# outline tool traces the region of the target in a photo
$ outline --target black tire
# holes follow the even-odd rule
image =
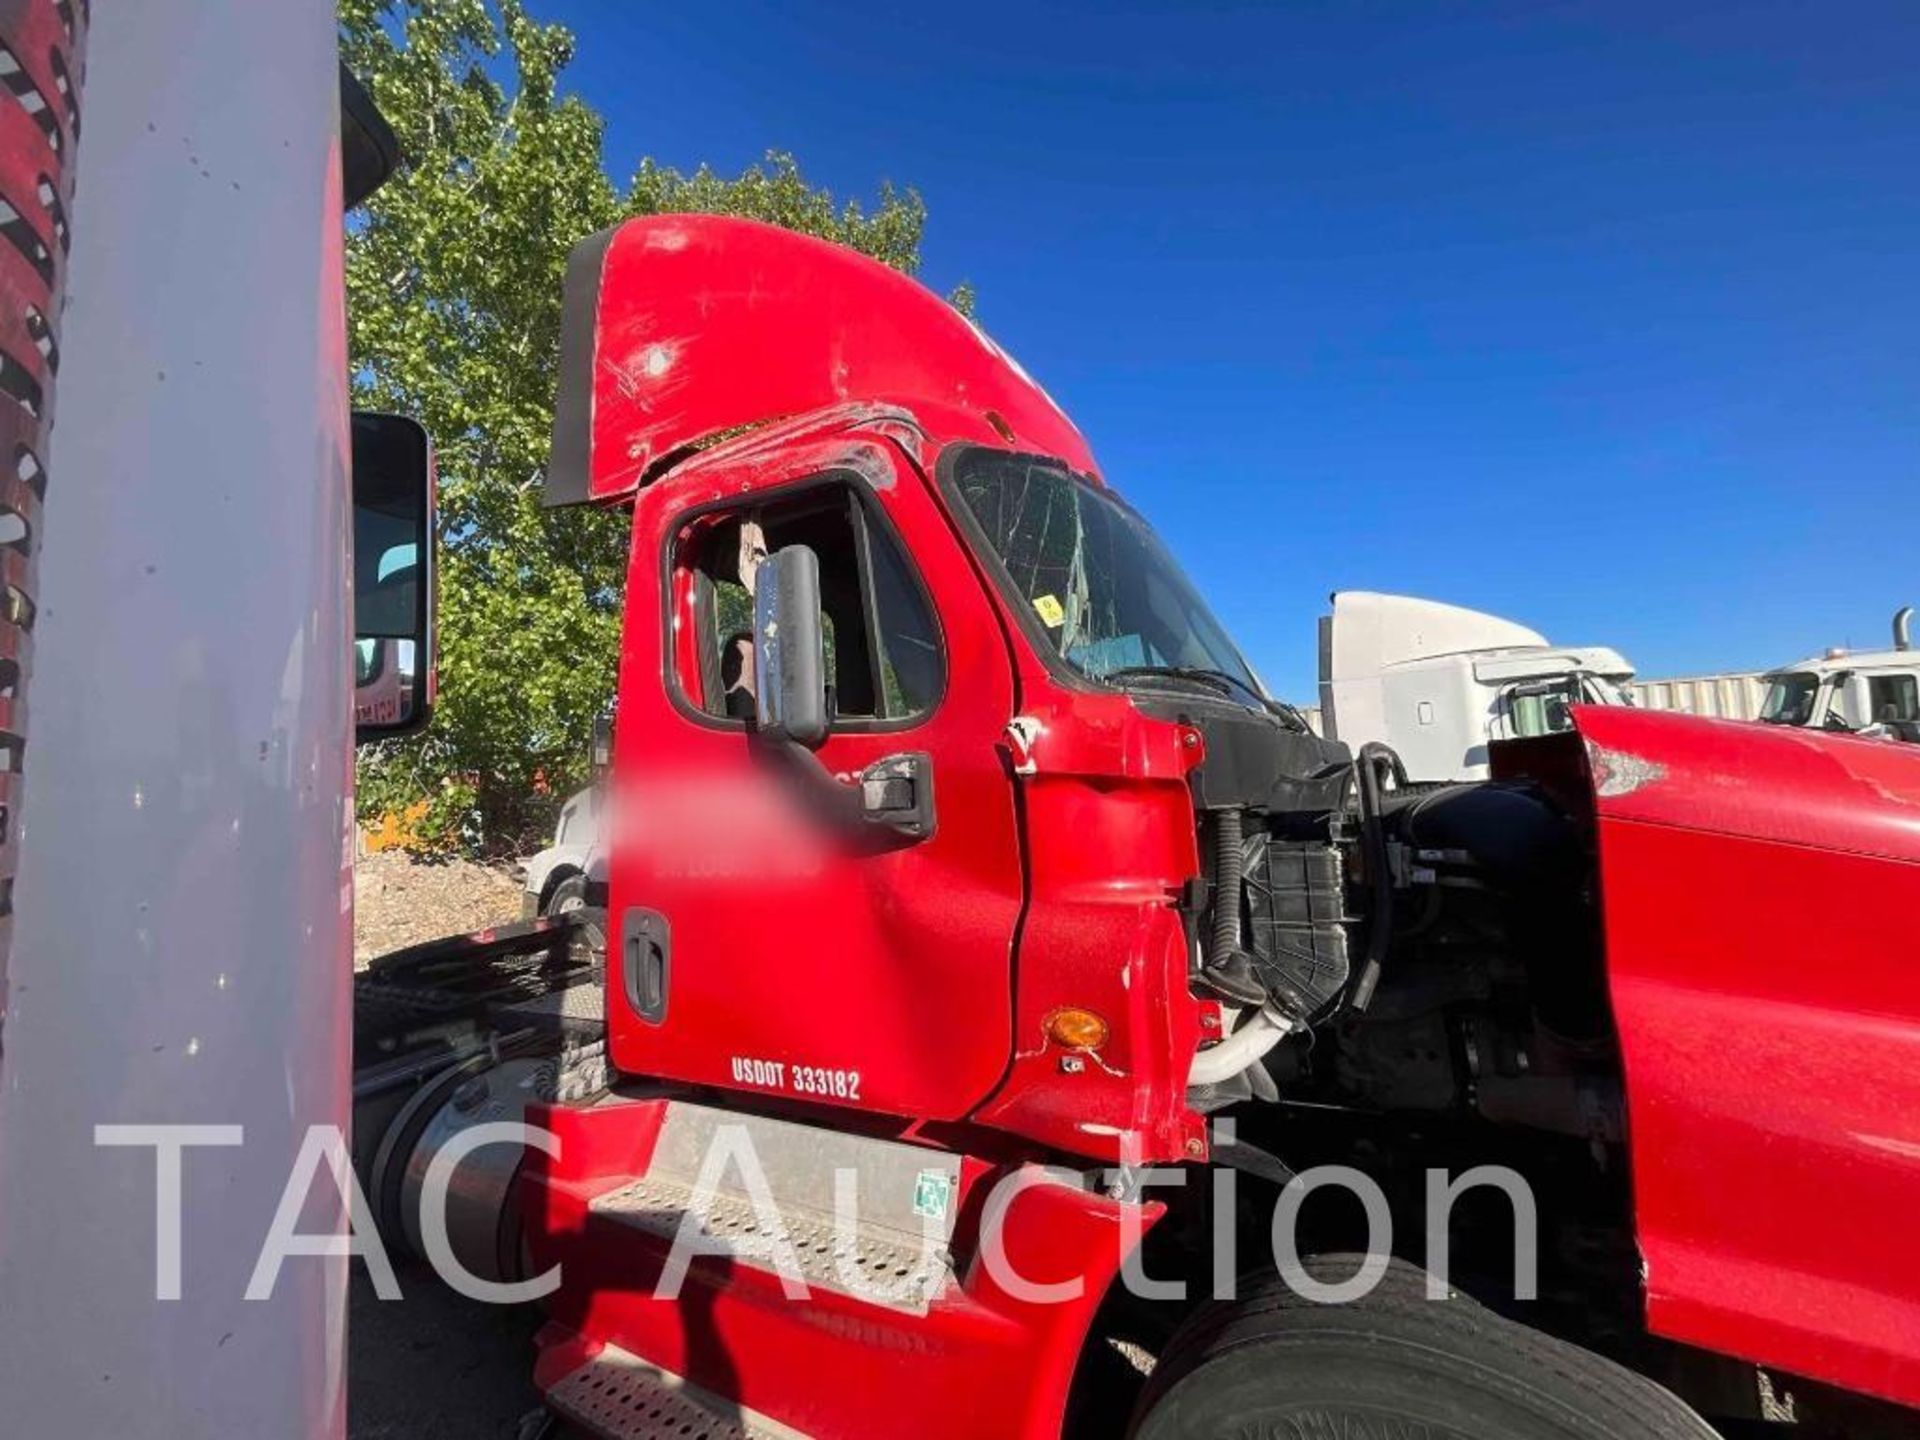
[[[1716,1440],[1715,1432],[1667,1390],[1601,1357],[1506,1320],[1463,1296],[1427,1300],[1424,1271],[1396,1261],[1369,1297],[1349,1304],[1319,1304],[1300,1298],[1275,1279],[1235,1302],[1214,1302],[1195,1313],[1170,1342],[1141,1398],[1133,1430],[1136,1440],[1224,1440],[1228,1437],[1419,1437],[1423,1440]],[[1309,1275],[1331,1285],[1355,1275],[1361,1256],[1326,1256],[1303,1262]]]
[[[575,941],[571,954],[576,961],[593,965],[596,979],[603,979],[608,928],[606,910],[601,906],[587,905],[573,912],[576,924]]]
[[[541,908],[541,915],[554,916],[585,907],[588,902],[588,882],[584,875],[574,873],[567,876],[551,887]]]
[[[574,915],[577,928],[572,952],[574,960],[594,965],[597,973],[603,972],[607,930],[607,918],[604,906],[592,903],[594,897],[587,876],[577,873],[570,873],[550,889],[541,910],[543,916]]]

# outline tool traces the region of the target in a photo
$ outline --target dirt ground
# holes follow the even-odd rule
[[[485,1306],[457,1297],[424,1267],[401,1260],[397,1265],[403,1300],[380,1302],[360,1265],[355,1264],[350,1299],[348,1393],[350,1440],[515,1440],[520,1418],[539,1407],[531,1376],[537,1310]],[[422,863],[390,851],[360,858],[355,867],[355,964],[406,945],[520,918],[521,883],[510,869],[457,861]]]
[[[463,860],[421,862],[395,850],[361,857],[355,866],[355,962],[360,967],[373,957],[412,944],[520,918],[522,886],[511,867],[482,865]]]
[[[540,1408],[532,1382],[533,1336],[543,1318],[534,1307],[491,1307],[458,1297],[424,1266],[402,1260],[395,1263],[402,1300],[380,1301],[362,1266],[354,1264],[350,1296],[348,1376],[348,1440],[516,1440],[521,1419]]]

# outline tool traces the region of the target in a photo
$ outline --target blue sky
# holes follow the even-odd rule
[[[1892,609],[1920,597],[1920,11],[1915,3],[1294,3],[1238,7],[663,4],[533,0],[581,40],[569,82],[609,117],[607,165],[621,179],[640,156],[733,170],[778,147],[839,194],[867,194],[882,177],[919,188],[931,210],[921,278],[942,292],[964,277],[978,287],[981,320],[1074,415],[1111,478],[1160,528],[1279,693],[1311,698],[1316,618],[1332,588],[1392,589],[1499,611],[1569,643],[1616,644],[1648,675],[1765,667],[1838,643],[1882,645]]]

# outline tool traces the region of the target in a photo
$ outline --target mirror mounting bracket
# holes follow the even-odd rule
[[[925,751],[916,751],[887,755],[866,768],[859,780],[862,822],[917,841],[931,837],[936,824],[931,756]]]
[[[886,756],[867,767],[851,785],[836,777],[810,748],[787,737],[749,732],[773,756],[784,762],[804,791],[804,800],[824,824],[859,843],[919,842],[931,837],[937,826],[931,757],[925,752],[908,752]]]

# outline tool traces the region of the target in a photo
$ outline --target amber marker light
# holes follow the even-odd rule
[[[1045,1029],[1048,1038],[1062,1047],[1077,1050],[1096,1050],[1105,1044],[1110,1036],[1110,1028],[1106,1020],[1092,1011],[1075,1007],[1067,1007],[1055,1011],[1046,1018]]]

